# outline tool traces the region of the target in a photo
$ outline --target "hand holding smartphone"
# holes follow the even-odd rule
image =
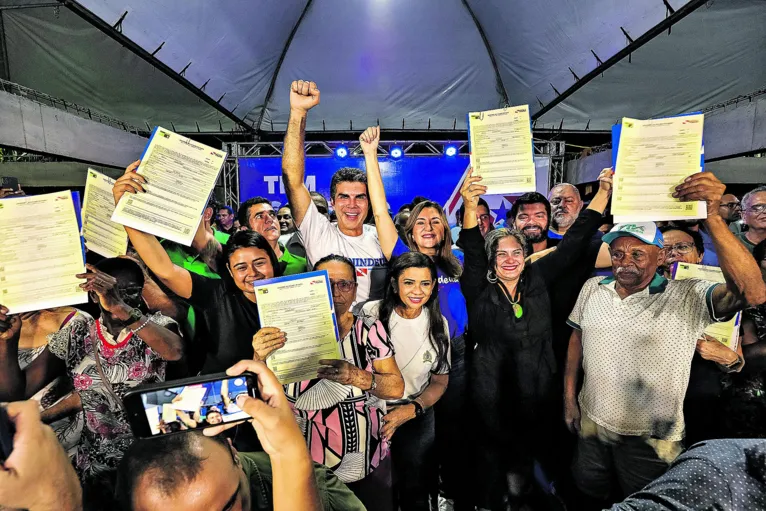
[[[124,402],[131,427],[135,435],[142,438],[244,422],[252,418],[237,406],[237,397],[242,394],[252,397],[258,397],[258,386],[256,374],[245,372],[236,376],[230,376],[224,373],[173,381],[157,384],[137,387],[125,395]]]

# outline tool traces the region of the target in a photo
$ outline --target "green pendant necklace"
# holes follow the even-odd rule
[[[520,302],[520,297],[518,293],[518,283],[517,286],[517,296],[518,296],[517,300],[513,300],[510,295],[508,291],[502,283],[499,283],[504,295],[510,303],[515,317],[516,319],[520,319],[523,314],[523,309],[519,302]]]

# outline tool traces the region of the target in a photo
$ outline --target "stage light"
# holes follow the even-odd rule
[[[337,157],[342,159],[347,157],[348,155],[348,150],[346,146],[341,145],[341,146],[336,147],[335,152],[335,153]]]
[[[450,145],[445,147],[445,155],[451,157],[457,155],[458,151],[457,147],[452,145]]]
[[[403,155],[403,151],[401,147],[399,146],[392,146],[390,150],[390,156],[395,159],[401,158]]]

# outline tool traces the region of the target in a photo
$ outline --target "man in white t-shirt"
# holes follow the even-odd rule
[[[382,252],[375,227],[363,224],[369,213],[369,202],[366,175],[361,169],[343,168],[334,174],[331,183],[331,202],[337,217],[336,225],[318,211],[304,182],[305,174],[304,142],[307,112],[320,103],[320,93],[314,82],[300,80],[292,82],[290,93],[290,115],[284,145],[284,152],[282,160],[282,174],[289,201],[293,209],[293,217],[304,241],[306,256],[310,264],[328,255],[335,254],[342,255],[351,259],[357,270],[358,287],[356,303],[383,298],[387,269],[387,262]]]

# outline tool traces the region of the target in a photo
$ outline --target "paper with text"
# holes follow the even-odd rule
[[[121,198],[112,217],[113,221],[138,230],[190,246],[220,171],[225,161],[226,153],[159,127],[154,131],[136,172],[144,176],[147,181],[145,187],[146,193],[126,194]]]
[[[3,234],[0,246],[0,303],[9,308],[11,314],[84,303],[88,302],[88,294],[78,286],[85,281],[74,277],[85,272],[83,252],[76,213],[71,192],[67,190],[55,193],[0,200],[0,228]]]
[[[672,196],[676,187],[688,177],[701,171],[701,153],[704,119],[704,114],[691,115],[649,120],[623,118],[617,155],[611,211],[617,223],[644,221],[662,221],[706,218],[707,210],[705,201],[682,202]]]
[[[128,243],[128,237],[123,226],[110,220],[115,209],[112,191],[115,180],[90,168],[88,168],[82,211],[82,236],[88,249],[105,257],[115,257],[126,254]]]
[[[267,358],[267,365],[276,375],[280,382],[285,384],[317,378],[318,361],[322,359],[340,359],[340,354],[336,321],[331,296],[329,277],[326,271],[319,271],[256,282],[254,287],[261,324],[265,327],[276,327],[286,333],[286,344]]]
[[[536,191],[532,138],[528,105],[523,105],[482,112],[468,113],[470,146],[471,154],[470,159],[474,174],[482,177],[481,185],[487,186],[487,195],[510,194],[517,194]]]
[[[711,266],[693,264],[680,262],[675,265],[673,272],[673,279],[680,280],[691,278],[695,278],[716,283],[725,283],[725,279],[720,268]],[[741,312],[739,312],[730,321],[714,323],[707,327],[704,332],[707,335],[714,338],[734,351],[736,351],[738,347]]]

